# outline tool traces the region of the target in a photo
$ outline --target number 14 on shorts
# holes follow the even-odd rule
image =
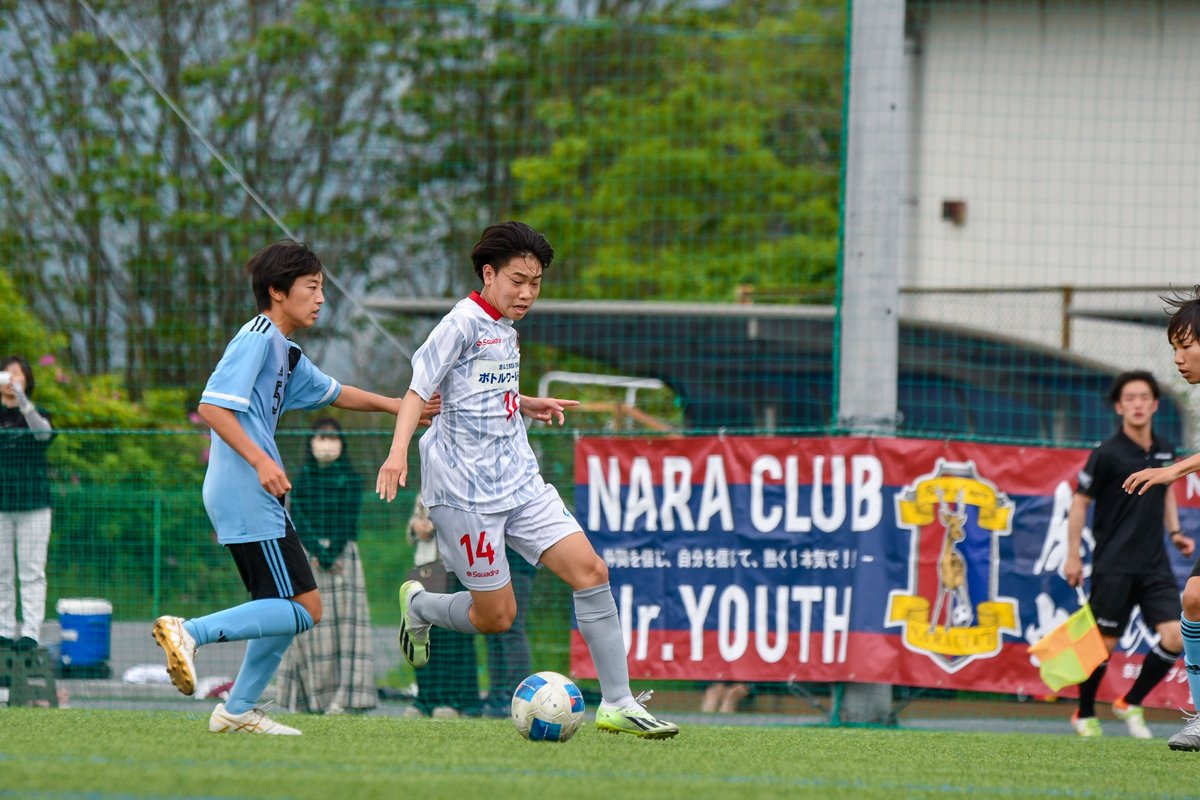
[[[495,553],[491,543],[487,541],[486,531],[481,531],[477,534],[466,533],[459,539],[459,543],[464,549],[468,562],[468,566],[473,568],[477,560],[481,561],[485,559],[489,565],[494,564]]]

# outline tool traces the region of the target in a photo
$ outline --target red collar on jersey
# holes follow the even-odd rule
[[[494,320],[499,320],[502,315],[476,291],[473,291],[469,297],[472,300],[476,303]]]

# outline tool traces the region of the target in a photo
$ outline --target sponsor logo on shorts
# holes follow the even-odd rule
[[[467,571],[467,576],[473,578],[481,578],[494,577],[500,574],[498,569],[494,569],[486,572],[480,571]]]

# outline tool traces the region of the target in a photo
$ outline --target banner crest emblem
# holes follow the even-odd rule
[[[934,470],[904,487],[896,496],[897,526],[910,531],[909,586],[905,589],[890,592],[885,626],[901,628],[906,649],[926,655],[948,672],[955,672],[975,659],[1000,653],[1003,634],[1020,635],[1017,601],[998,596],[999,559],[997,537],[1011,534],[1013,501],[989,481],[980,476],[973,461],[951,462],[938,458]]]

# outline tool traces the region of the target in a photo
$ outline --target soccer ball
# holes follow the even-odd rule
[[[515,692],[512,701],[511,718],[518,732],[527,739],[537,741],[553,741],[564,742],[571,738],[579,728],[583,720],[584,702],[581,692],[575,684],[563,675],[548,670],[530,676],[523,680]]]

